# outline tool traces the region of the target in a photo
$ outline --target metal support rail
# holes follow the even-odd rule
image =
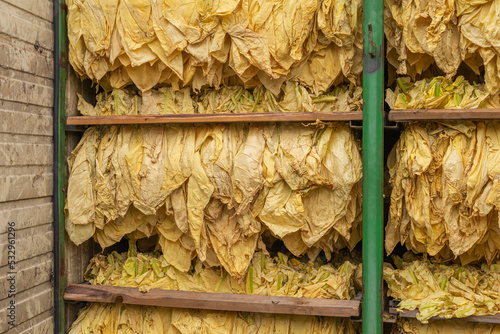
[[[383,254],[383,165],[384,157],[383,152],[384,72],[384,60],[385,52],[383,44],[383,0],[365,0],[363,12],[363,33],[364,39],[363,62],[363,99],[364,103],[363,114],[363,233],[362,238],[363,260],[363,302],[362,312],[364,333],[381,334],[383,329],[382,315],[383,311],[382,291],[383,287],[382,276]]]
[[[66,9],[65,0],[61,0],[53,2],[54,26],[54,72],[53,119],[54,148],[53,165],[54,178],[53,189],[53,196],[54,206],[53,210],[54,220],[54,273],[54,333],[65,333],[65,305],[63,297],[66,284],[65,265],[65,238],[64,205],[65,200],[63,190],[65,182],[65,94],[67,73],[66,22]]]

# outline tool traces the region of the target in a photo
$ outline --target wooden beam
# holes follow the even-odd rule
[[[426,120],[489,120],[500,119],[500,109],[410,109],[406,110],[391,110],[389,114],[389,121],[404,122]]]
[[[157,115],[135,115],[105,116],[71,116],[67,118],[67,125],[109,125],[132,124],[137,124],[200,123],[224,123],[247,122],[306,122],[327,121],[339,121],[362,120],[363,116],[362,111],[351,112],[307,112],[285,113],[253,113],[231,114],[179,114]]]
[[[465,317],[461,318],[451,318],[433,317],[428,320],[446,320],[467,321],[472,322],[489,323],[500,324],[500,314],[496,314],[496,315],[474,316]],[[389,308],[389,314],[397,314],[398,317],[405,318],[416,318],[417,310],[406,311],[402,312],[398,312],[396,308]]]
[[[223,293],[213,293],[152,289],[147,293],[140,292],[138,288],[81,284],[71,284],[66,289],[64,296],[65,301],[79,301],[109,303],[113,303],[121,299],[126,304],[196,309],[266,313],[342,317],[356,317],[360,315],[360,300],[340,300],[285,297],[229,294]]]

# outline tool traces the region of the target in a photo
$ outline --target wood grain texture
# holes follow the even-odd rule
[[[8,316],[7,302],[10,303],[10,299],[6,299],[0,303],[1,307],[0,312],[0,332],[3,334],[9,330],[17,334],[23,333],[17,330],[17,325],[21,325],[25,322],[39,315],[48,311],[53,312],[53,300],[54,302],[52,283],[48,281],[44,283],[33,287],[20,293],[16,293],[16,319],[14,327],[9,325],[6,319],[8,319],[7,314]],[[24,333],[51,333],[49,332],[40,332],[30,329]],[[40,319],[32,325],[35,326],[44,319]],[[47,317],[52,320],[52,315],[47,313],[45,319]]]
[[[448,320],[465,321],[474,322],[487,323],[491,323],[500,324],[500,313],[495,315],[479,316],[472,316],[461,318],[456,318],[448,319],[440,317],[433,317],[429,319],[436,320]],[[405,318],[416,318],[417,310],[398,312],[396,308],[389,308],[389,314],[397,314],[398,317]]]
[[[267,313],[299,315],[307,315],[341,317],[354,317],[360,315],[360,300],[343,300],[264,296],[182,291],[176,291],[153,289],[146,293],[140,292],[138,288],[107,286],[100,286],[84,284],[72,284],[67,287],[64,297],[66,301],[79,301],[113,303],[120,299],[126,304],[194,309]]]
[[[52,276],[54,270],[53,251],[53,164],[52,160],[53,152],[52,136],[53,92],[54,69],[53,60],[54,33],[53,28],[53,0],[0,0],[0,255],[0,333],[53,333],[53,308],[54,294]],[[16,287],[15,298],[9,298],[10,283],[7,265],[8,235],[7,222],[15,222]],[[16,311],[15,326],[10,326],[7,306],[15,299]]]
[[[66,239],[64,250],[65,254],[64,259],[64,274],[67,284],[78,283],[84,281],[84,274],[91,258],[97,253],[101,251],[100,246],[91,238],[82,244],[77,246],[67,238]],[[88,101],[93,101],[95,98],[95,90],[91,88],[91,80],[86,80],[82,81],[74,72],[68,64],[66,86],[65,102],[66,108],[66,116],[79,115],[77,108],[78,100],[76,92],[80,94]],[[70,326],[77,318],[79,309],[77,303],[65,303],[65,333],[68,333]],[[81,139],[82,133],[74,132],[67,132],[65,144],[66,161]],[[69,175],[68,165],[65,163],[65,176]]]
[[[108,125],[131,124],[142,124],[195,123],[224,123],[247,122],[305,122],[326,121],[339,121],[362,120],[363,115],[360,110],[355,112],[308,112],[286,113],[245,113],[239,114],[180,114],[158,115],[131,115],[109,116],[71,116],[67,118],[67,125]]]
[[[405,110],[391,110],[389,114],[389,120],[396,122],[403,122],[427,120],[489,120],[500,119],[500,109],[409,109]]]

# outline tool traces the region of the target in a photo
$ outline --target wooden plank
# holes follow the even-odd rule
[[[49,144],[40,144],[37,142],[41,142],[40,137],[34,135],[30,143],[17,143],[13,140],[6,143],[0,143],[0,166],[52,166],[53,162],[53,143]],[[48,137],[49,141],[53,138]]]
[[[389,120],[396,122],[404,122],[424,120],[489,120],[500,119],[500,109],[409,109],[405,110],[391,110],[389,114]]]
[[[48,281],[44,283],[31,288],[15,295],[15,301],[16,315],[15,324],[21,324],[53,308],[54,297],[52,283]],[[7,308],[10,304],[11,299],[5,299],[0,302],[0,328],[0,333],[4,334],[8,330],[14,329],[14,333],[21,333],[15,329],[17,328],[9,325],[7,321],[9,312]],[[46,333],[48,332],[43,332],[29,331],[29,333]]]
[[[176,291],[153,289],[146,293],[140,292],[138,288],[107,286],[100,286],[84,284],[72,284],[67,287],[64,297],[66,301],[79,301],[113,303],[120,299],[126,304],[197,309],[267,313],[282,314],[328,316],[337,317],[351,317],[360,315],[360,300],[343,300],[264,296],[182,291]]]
[[[33,45],[38,42],[41,48],[42,52],[49,52],[53,51],[54,39],[53,25],[49,22],[43,19],[40,19],[33,15],[17,7],[0,0],[0,29],[1,35],[26,42]]]
[[[69,284],[78,283],[83,281],[86,270],[91,258],[100,251],[100,247],[92,238],[77,246],[66,237],[64,250],[65,254],[64,259],[64,271],[59,273],[67,280],[65,281]],[[64,325],[65,329],[64,333],[68,333],[70,327],[77,318],[79,309],[77,303],[65,303],[64,308],[59,311],[65,312],[65,323]]]
[[[27,166],[30,171],[28,174],[18,175],[11,173],[10,175],[4,176],[0,174],[0,202],[7,201],[15,201],[23,199],[36,198],[48,196],[51,196],[53,191],[53,177],[52,173],[42,170],[50,167]],[[21,167],[13,167],[17,169]],[[1,168],[5,169],[6,167]]]
[[[496,315],[476,316],[472,316],[460,318],[453,318],[433,317],[429,320],[449,320],[464,321],[484,323],[489,323],[500,324],[500,314],[494,314]],[[406,311],[402,312],[398,312],[396,308],[389,308],[389,314],[396,314],[400,317],[405,318],[416,318],[417,310]]]
[[[59,275],[66,279],[67,284],[72,284],[84,281],[84,275],[90,260],[93,256],[101,251],[100,246],[91,238],[82,244],[77,246],[67,238],[64,247],[64,268],[60,269]],[[91,81],[87,79],[83,81],[77,77],[74,71],[68,66],[66,85],[66,97],[65,101],[66,109],[66,116],[73,116],[80,115],[77,109],[78,99],[76,92],[80,94],[88,101],[94,101],[95,91],[91,87]],[[59,311],[65,313],[64,333],[68,333],[70,327],[77,318],[79,309],[77,303],[65,303],[64,308]],[[74,132],[67,132],[65,144],[65,162],[81,139],[82,133]],[[66,164],[65,168],[67,177],[69,173]],[[86,127],[81,126],[73,128],[82,128],[84,132]]]
[[[17,323],[16,321],[16,326],[2,333],[3,334],[16,334],[39,333],[54,333],[53,324],[53,309],[48,310],[48,311],[41,313],[34,317],[22,323]]]
[[[16,259],[16,263],[36,257],[48,253],[52,253],[53,249],[53,229],[52,224],[46,224],[41,226],[37,226],[32,228],[20,230],[15,232],[16,242],[16,247],[15,251]],[[0,254],[5,254],[0,260],[0,267],[8,265],[8,259],[6,255],[8,250],[9,243],[7,234],[2,234],[0,237]],[[8,271],[7,266],[4,270]],[[0,295],[0,299],[4,298]]]
[[[40,136],[53,137],[53,120],[52,116],[48,116],[32,113],[27,113],[15,110],[3,110],[0,105],[0,119],[2,120],[0,123],[0,133],[9,134],[14,134],[32,136]]]
[[[13,44],[20,44],[23,42],[17,43],[13,43],[10,41],[4,44],[4,40],[0,40],[0,59],[3,60],[2,65],[10,71],[14,70],[35,75],[35,76],[53,80],[54,75],[53,66],[53,57],[52,53],[46,52],[41,54],[36,50],[32,44],[24,44],[23,46]],[[39,3],[36,1],[29,1],[33,3]]]
[[[41,0],[43,1],[21,0],[2,0],[8,3],[21,9],[26,12],[43,19],[52,23],[54,14],[53,13],[53,1]]]
[[[53,206],[52,197],[44,197],[40,198],[4,202],[0,202],[0,221],[5,223],[0,224],[0,235],[8,232],[8,226],[7,222],[12,222],[13,220],[16,224],[16,231],[19,231],[23,229],[35,227],[39,225],[44,225],[53,221]]]
[[[16,275],[16,287],[15,285],[16,294],[23,292],[43,283],[51,281],[51,273],[53,269],[53,254],[52,253],[47,253],[24,260],[16,263],[15,269]],[[10,281],[8,281],[10,271],[8,266],[0,269],[0,301],[6,299],[11,300],[8,298],[10,287]]]
[[[361,111],[355,112],[308,112],[286,113],[253,113],[231,114],[180,114],[158,115],[131,115],[109,116],[71,116],[67,118],[67,125],[107,125],[130,124],[152,124],[183,123],[222,123],[245,122],[305,122],[326,121],[339,121],[362,120],[363,116]]]
[[[14,102],[27,103],[36,106],[49,107],[53,107],[53,87],[33,83],[24,79],[18,79],[6,77],[0,75],[0,85],[2,88],[2,93],[0,96],[0,100],[4,100]]]

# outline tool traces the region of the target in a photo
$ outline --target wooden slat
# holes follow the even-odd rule
[[[174,291],[153,289],[146,293],[140,292],[138,288],[107,286],[100,286],[84,284],[71,284],[67,288],[63,298],[68,301],[79,301],[113,303],[120,299],[126,304],[196,309],[268,313],[302,315],[330,316],[335,317],[355,317],[360,315],[360,300],[343,300],[264,296],[183,291]]]
[[[500,313],[495,315],[477,316],[472,316],[461,318],[454,318],[450,319],[439,317],[433,317],[429,319],[436,320],[448,320],[467,321],[471,322],[490,323],[500,324]],[[389,314],[396,314],[400,317],[405,318],[416,318],[417,310],[398,312],[396,308],[389,308]]]
[[[424,120],[479,120],[500,119],[500,109],[409,109],[405,110],[391,110],[389,114],[389,121],[404,122]]]
[[[67,118],[67,125],[108,125],[131,124],[157,124],[180,123],[224,123],[247,122],[303,122],[328,121],[339,121],[362,120],[363,115],[360,110],[355,112],[308,112],[286,113],[265,113],[219,114],[180,114],[158,115],[131,115],[109,116],[71,116]]]

